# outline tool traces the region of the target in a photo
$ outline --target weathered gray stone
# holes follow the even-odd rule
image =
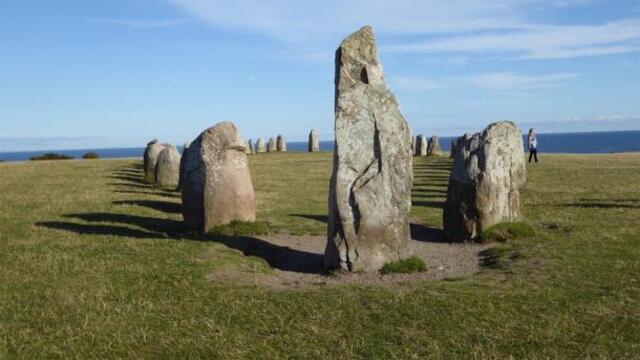
[[[313,128],[310,132],[309,136],[308,151],[311,152],[319,152],[320,150],[319,135],[317,130]]]
[[[255,154],[255,148],[252,139],[249,139],[247,143],[248,149],[248,154]]]
[[[277,151],[282,152],[286,152],[287,150],[287,146],[286,141],[283,135],[278,135],[277,140]]]
[[[427,156],[437,155],[441,155],[442,152],[440,143],[438,137],[434,135],[429,139],[427,149]]]
[[[259,153],[263,153],[267,152],[267,151],[264,140],[263,138],[258,138],[257,143],[257,148],[256,152]]]
[[[425,136],[423,135],[419,135],[416,137],[416,141],[415,156],[426,156],[427,154],[427,140]]]
[[[336,85],[335,114],[336,148],[329,197],[328,241],[325,251],[325,267],[355,271],[377,271],[387,262],[397,260],[409,255],[408,243],[410,238],[408,217],[411,205],[412,161],[410,128],[400,111],[398,101],[386,86],[372,27],[364,27],[344,40],[336,52]]]
[[[183,147],[182,155],[180,159],[179,176],[179,182],[177,188],[178,191],[181,191],[183,182],[184,180],[185,166],[185,162],[187,157],[186,155],[189,149],[190,143],[185,143]]]
[[[417,137],[415,136],[410,137],[412,138],[411,148],[412,154],[415,154],[416,151]]]
[[[165,146],[156,139],[147,144],[145,149],[143,161],[144,163],[145,181],[149,183],[155,183],[155,173],[157,158],[160,153]]]
[[[165,144],[163,149],[158,156],[156,166],[155,172],[156,184],[160,186],[177,186],[179,183],[181,157],[175,145],[169,144]]]
[[[183,214],[185,222],[188,227],[204,234],[216,226],[226,224],[235,220],[249,222],[255,221],[256,202],[247,157],[245,153],[245,143],[235,125],[230,122],[222,122],[202,132],[192,143],[189,149],[185,163],[185,173],[182,191]]]
[[[267,145],[267,152],[276,152],[277,150],[277,146],[276,141],[272,138],[270,138]]]
[[[452,140],[450,150],[450,157],[453,158],[455,154],[456,150],[457,142],[459,138],[456,138]]]
[[[449,239],[455,241],[471,240],[479,237],[484,230],[497,223],[512,221],[520,217],[520,192],[526,181],[526,170],[522,134],[513,122],[499,122],[489,125],[483,132],[472,135],[467,134],[456,141],[454,163],[451,171],[443,218],[445,235]]]

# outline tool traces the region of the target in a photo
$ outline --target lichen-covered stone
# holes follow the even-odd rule
[[[163,187],[170,186],[177,186],[179,183],[181,157],[175,145],[169,144],[165,144],[163,149],[158,156],[156,166],[155,174],[156,184]]]
[[[255,149],[252,138],[251,140],[250,138],[247,143],[248,148],[247,150],[247,154],[255,154]]]
[[[177,188],[178,191],[181,191],[184,178],[185,167],[186,155],[189,149],[190,143],[185,143],[183,147],[182,155],[180,159],[179,176],[179,180]]]
[[[277,140],[276,147],[277,145],[277,151],[282,152],[286,152],[287,150],[287,146],[286,141],[283,135],[278,135]]]
[[[437,155],[441,155],[442,152],[441,147],[438,136],[433,135],[431,138],[429,138],[427,149],[427,156]]]
[[[498,122],[490,125],[482,132],[471,135],[467,134],[456,141],[453,167],[451,171],[443,218],[445,236],[452,241],[472,240],[480,236],[485,229],[497,223],[513,221],[521,215],[521,207],[520,192],[526,181],[526,170],[522,134],[513,122]]]
[[[204,131],[191,143],[185,163],[185,173],[182,191],[183,214],[185,222],[188,227],[204,234],[216,226],[226,224],[235,220],[247,222],[255,221],[256,202],[247,157],[245,153],[246,144],[234,124],[230,122],[222,122]]]
[[[336,74],[335,125],[336,145],[329,201],[328,241],[325,251],[325,267],[355,271],[377,271],[387,262],[400,259],[409,255],[408,244],[410,237],[408,217],[411,205],[412,161],[410,128],[400,111],[398,101],[387,87],[378,55],[373,30],[369,27],[365,27],[344,40],[336,52]]]
[[[313,128],[310,132],[309,136],[308,151],[311,152],[319,152],[320,150],[319,135],[317,130]]]
[[[271,153],[272,152],[276,152],[277,150],[277,146],[276,141],[272,138],[270,138],[267,145],[267,152]]]
[[[145,181],[149,183],[156,183],[155,175],[157,159],[158,156],[165,146],[155,139],[150,142],[146,146],[143,159],[144,167]]]
[[[263,138],[258,138],[256,146],[257,146],[256,154],[257,153],[264,153],[268,150],[266,150],[266,146]]]
[[[423,135],[418,135],[416,138],[415,156],[426,156],[427,154],[427,147],[428,145],[426,137]]]

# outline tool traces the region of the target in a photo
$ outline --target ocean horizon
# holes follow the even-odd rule
[[[599,154],[629,152],[640,152],[640,130],[626,131],[588,132],[562,133],[538,133],[538,149],[540,154],[549,153],[585,153]],[[66,155],[75,158],[81,158],[86,152],[95,152],[102,158],[121,158],[142,157],[145,147],[131,147],[129,148],[96,148],[74,149],[57,149],[9,152],[0,152],[0,161],[25,161],[35,156],[39,156],[48,153],[54,153]],[[306,152],[309,144],[305,141],[292,141],[287,143],[288,152]],[[442,150],[446,152],[450,151],[451,141],[458,137],[450,136],[442,136],[440,140]],[[320,151],[334,151],[334,140],[320,142]],[[526,135],[522,135],[524,140],[526,145]],[[182,151],[182,146],[178,146],[179,151]]]

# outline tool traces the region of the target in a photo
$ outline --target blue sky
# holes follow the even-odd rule
[[[640,0],[548,0],[446,0],[270,0],[0,0],[0,151],[143,146],[151,137],[178,144],[193,139],[204,129],[222,120],[233,120],[246,138],[267,137],[282,133],[290,140],[305,140],[310,128],[317,128],[325,141],[333,138],[333,52],[343,38],[366,23],[375,27],[387,81],[399,100],[404,114],[416,133],[450,135],[479,130],[494,120],[514,119],[523,130],[535,126],[539,132],[556,132],[640,129]]]

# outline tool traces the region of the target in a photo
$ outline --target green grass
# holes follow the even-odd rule
[[[482,272],[456,281],[410,282],[393,285],[311,285],[303,289],[281,290],[212,280],[213,269],[241,270],[249,276],[273,271],[262,258],[247,256],[218,242],[200,241],[186,233],[181,221],[178,193],[144,184],[140,160],[84,160],[0,164],[0,358],[338,358],[637,358],[640,351],[640,207],[640,154],[598,155],[542,155],[539,163],[529,167],[528,182],[523,195],[525,221],[535,229],[535,235],[497,245],[482,256]],[[258,221],[269,223],[270,231],[303,234],[325,234],[328,184],[331,168],[331,153],[251,155],[250,164],[258,201]],[[416,159],[412,217],[430,227],[441,228],[449,161],[445,158]]]
[[[392,262],[387,263],[380,269],[380,273],[384,275],[388,274],[401,273],[410,273],[423,272],[427,271],[427,267],[424,261],[417,257],[413,256],[408,258]]]
[[[221,225],[213,228],[206,234],[214,237],[219,235],[226,236],[237,236],[260,235],[265,235],[269,233],[270,229],[268,224],[260,221],[252,222],[233,221],[230,223],[225,225]]]
[[[535,236],[535,230],[532,226],[525,222],[509,222],[507,223],[502,223],[494,225],[485,230],[482,235],[482,240],[490,242],[505,242],[509,240],[514,240]]]

